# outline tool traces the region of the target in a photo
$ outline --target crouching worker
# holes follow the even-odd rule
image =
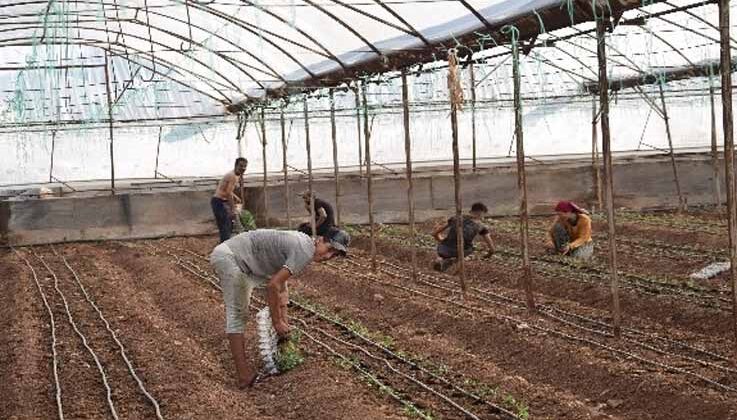
[[[328,202],[317,197],[317,194],[313,192],[311,197],[314,197],[314,212],[315,218],[316,236],[322,236],[333,229],[335,229],[335,220],[333,207]],[[298,195],[302,197],[305,207],[309,215],[310,213],[311,196],[309,191],[306,191]],[[308,235],[312,236],[312,228],[311,223],[309,221],[300,225],[297,230]]]
[[[286,307],[288,300],[287,280],[293,275],[297,275],[313,261],[318,262],[328,260],[338,255],[346,255],[350,239],[348,234],[337,229],[333,230],[326,237],[318,237],[314,240],[308,236],[299,232],[270,230],[263,229],[242,233],[217,246],[210,255],[210,261],[221,283],[225,307],[226,323],[226,332],[235,366],[237,386],[242,389],[251,386],[256,378],[256,369],[247,361],[244,332],[253,288],[266,286],[266,298],[270,311],[274,328],[281,340],[288,338],[290,327],[287,322]]]
[[[470,213],[463,216],[462,224],[463,232],[464,256],[468,256],[472,254],[474,250],[473,243],[477,235],[481,235],[488,249],[487,255],[494,253],[494,247],[489,228],[482,223],[483,218],[488,212],[488,208],[482,203],[477,202],[472,205]],[[438,243],[437,250],[438,257],[432,268],[438,271],[445,271],[457,260],[457,233],[456,216],[449,218],[446,224],[439,227],[433,232],[433,236]],[[442,235],[447,230],[447,234],[444,238]]]
[[[555,221],[549,233],[550,238],[554,251],[560,254],[580,259],[588,259],[592,257],[594,249],[591,233],[591,219],[585,210],[578,207],[575,203],[567,201],[561,201],[556,205],[555,209],[557,216]]]

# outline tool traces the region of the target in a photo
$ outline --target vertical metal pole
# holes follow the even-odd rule
[[[358,139],[358,146],[359,168],[359,176],[363,177],[363,161],[362,150],[361,133],[362,129],[361,124],[361,102],[359,94],[360,86],[358,82],[353,90],[355,98],[356,116],[357,129]]]
[[[52,140],[51,151],[50,162],[49,179],[49,183],[53,182],[53,178],[54,158],[55,148],[56,130],[52,130],[51,135],[52,133]]]
[[[687,209],[687,205],[682,193],[678,174],[673,145],[669,119],[662,83],[659,84],[659,89],[664,121],[665,121],[666,131],[669,146],[669,150],[674,178],[679,201],[679,209],[684,211]]]
[[[110,142],[110,148],[109,150],[110,154],[111,176],[111,193],[115,195],[115,178],[114,155],[113,111],[109,72],[109,60],[107,52],[105,52],[105,75],[106,91],[108,111]]]
[[[458,272],[462,293],[462,298],[466,298],[467,289],[465,279],[465,261],[464,248],[463,225],[462,205],[461,186],[460,161],[458,145],[458,104],[454,97],[453,90],[453,86],[449,84],[450,112],[452,135],[452,144],[453,164],[454,186],[455,213],[456,231],[456,241]],[[450,50],[448,60],[457,63],[457,58],[455,50]]]
[[[366,84],[362,82],[362,92],[364,115],[364,132],[365,146],[367,187],[368,201],[368,213],[370,229],[371,259],[371,263],[372,271],[376,271],[377,266],[376,261],[376,255],[375,232],[373,208],[374,201],[373,197],[371,165],[370,140],[371,135],[369,125],[368,103],[366,97]]]
[[[304,106],[303,110],[305,129],[305,136],[307,156],[308,172],[308,189],[310,196],[310,222],[312,230],[312,238],[316,238],[316,224],[314,206],[313,180],[312,169],[311,151],[309,127],[308,105],[306,96],[304,99]]]
[[[525,164],[524,139],[522,115],[521,88],[521,80],[519,68],[519,45],[515,39],[512,46],[513,62],[514,104],[515,114],[515,125],[516,155],[518,182],[519,206],[520,230],[522,261],[522,284],[525,291],[525,297],[527,306],[530,311],[535,311],[534,297],[532,289],[532,272],[529,251],[529,234],[528,205]]]
[[[409,98],[407,80],[407,72],[405,68],[401,69],[403,117],[405,148],[407,187],[408,213],[411,247],[411,277],[414,282],[417,276],[416,239],[415,238],[415,217],[414,212],[415,208],[411,150],[410,125]]]
[[[594,186],[596,201],[599,210],[601,210],[603,206],[602,189],[602,184],[599,160],[598,139],[598,114],[596,97],[592,95],[592,166],[594,178]]]
[[[290,192],[288,176],[287,146],[286,130],[284,112],[284,107],[280,107],[280,116],[281,136],[283,160],[283,175],[285,192],[284,193],[285,199],[286,213],[288,228],[292,229],[292,223],[290,205]]]
[[[477,171],[477,141],[476,118],[476,88],[474,66],[472,61],[468,68],[469,68],[471,100],[471,118],[472,140],[472,167],[473,171]]]
[[[339,173],[338,149],[337,142],[337,132],[335,114],[335,107],[334,90],[330,88],[330,111],[331,133],[333,152],[334,173],[335,191],[336,221],[337,225],[341,226],[341,208],[340,199],[341,195]]]
[[[261,107],[260,123],[261,133],[262,151],[263,173],[263,185],[262,189],[264,213],[265,226],[269,228],[269,214],[268,195],[267,158],[266,154],[267,138],[265,119],[265,111],[264,107]]]
[[[605,193],[607,216],[609,251],[609,264],[613,305],[614,331],[615,337],[619,338],[621,334],[621,318],[617,272],[614,208],[613,201],[613,174],[610,138],[608,77],[607,73],[605,35],[605,18],[601,15],[597,20],[597,35],[599,71],[599,89],[601,113],[600,117],[604,163]],[[605,11],[601,9],[600,14],[604,15]]]
[[[718,209],[721,205],[721,186],[719,172],[717,141],[717,130],[714,87],[710,79],[710,88],[709,86],[710,94],[711,116],[711,143],[712,163],[714,187],[714,204]]]
[[[157,148],[155,165],[154,178],[158,178],[158,176],[159,170],[158,172],[159,162],[160,148],[162,135],[163,127],[164,126],[160,126],[160,127],[157,144]]]
[[[734,144],[733,121],[732,94],[730,27],[730,0],[719,0],[719,15],[721,47],[721,62],[723,118],[724,149],[725,157],[725,176],[727,191],[727,205],[731,271],[731,277],[733,308],[733,323],[735,338],[737,340],[737,208],[734,172]],[[735,358],[737,358],[737,341],[736,340],[735,350]]]

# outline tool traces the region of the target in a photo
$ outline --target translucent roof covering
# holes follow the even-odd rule
[[[121,136],[146,137],[146,160],[157,152],[157,139],[180,146],[197,140],[197,150],[221,141],[229,151],[236,135],[235,112],[267,105],[268,129],[279,135],[278,114],[284,96],[293,96],[286,110],[290,122],[301,117],[301,99],[307,97],[316,128],[326,124],[327,87],[340,87],[335,96],[346,142],[356,142],[354,92],[357,80],[365,81],[371,115],[394,118],[401,100],[397,69],[408,69],[413,118],[422,119],[425,136],[447,136],[447,86],[445,69],[448,50],[456,50],[461,59],[466,105],[462,121],[466,120],[473,88],[480,121],[509,121],[507,112],[512,100],[512,64],[510,42],[517,41],[523,53],[520,60],[527,126],[538,121],[550,128],[569,111],[586,121],[598,77],[593,0],[42,0],[0,3],[0,141],[14,139],[25,145],[15,156],[31,156],[38,161],[46,160],[52,134],[61,142],[87,141],[104,151],[107,125],[112,120]],[[649,115],[648,103],[662,86],[667,96],[690,106],[703,106],[719,60],[717,5],[711,1],[695,0],[602,0],[613,24],[607,36],[608,69],[614,101],[631,101],[636,115]],[[38,152],[32,150],[31,133],[43,133],[44,141]],[[245,141],[258,145],[257,134],[251,123]],[[272,140],[274,168],[280,159],[277,143]],[[475,84],[471,85],[469,59],[473,59]],[[574,134],[550,130],[549,134],[569,138]],[[384,134],[393,139],[402,134],[389,130]],[[295,128],[293,136],[299,142],[303,131]],[[494,154],[508,147],[494,145]],[[94,176],[104,177],[105,170],[96,170]],[[12,175],[11,183],[27,177]],[[0,155],[11,149],[0,144]],[[689,138],[701,138],[702,133],[691,133]],[[190,166],[188,174],[201,174]],[[386,125],[394,130],[401,122]],[[683,115],[695,115],[684,107]],[[570,152],[561,148],[547,152]]]

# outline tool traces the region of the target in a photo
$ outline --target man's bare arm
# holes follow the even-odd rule
[[[289,326],[287,322],[286,311],[286,303],[288,300],[288,290],[286,284],[287,280],[291,277],[291,273],[287,268],[282,268],[275,274],[270,279],[266,287],[267,302],[269,307],[272,319],[272,323],[276,332],[281,336],[286,336],[289,332]]]
[[[440,236],[447,228],[448,230],[448,225],[446,224],[436,228],[433,233],[433,236],[437,242],[441,242],[443,238]]]

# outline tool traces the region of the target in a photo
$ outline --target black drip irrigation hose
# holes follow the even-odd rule
[[[355,338],[378,349],[397,360],[407,365],[412,369],[417,370],[431,377],[476,403],[482,403],[506,418],[519,419],[517,415],[466,390],[456,385],[439,375],[435,374],[411,361],[393,352],[384,346],[360,334],[344,324],[295,301],[291,301],[292,305],[324,321],[334,325]],[[364,348],[355,344],[349,343],[324,331],[318,327],[309,326],[304,320],[292,317],[307,327],[314,329],[329,338],[342,344],[360,351],[370,357],[383,363],[391,371],[434,395],[468,417],[474,419],[480,418],[464,408],[449,397],[416,378],[400,371],[392,365],[387,359],[373,355]],[[198,265],[184,259],[170,251],[170,249],[186,252],[199,259],[206,260],[206,257],[186,249],[161,244],[166,249],[162,252],[173,258],[175,263],[190,273],[206,281],[218,290],[222,290],[215,276],[202,269]],[[302,329],[299,330],[317,344],[326,349],[332,354],[349,364],[385,391],[391,391],[390,387],[380,382],[378,378],[362,367],[320,341]],[[391,396],[403,405],[412,404],[406,401],[399,396],[390,392]],[[161,252],[162,250],[151,244],[146,243],[152,250]],[[253,300],[259,301],[254,296]],[[419,415],[425,414],[420,411]]]
[[[447,303],[461,308],[471,312],[481,313],[490,317],[516,324],[514,325],[526,324],[531,328],[542,332],[569,340],[588,344],[591,346],[600,348],[614,354],[631,358],[642,363],[658,367],[667,371],[675,372],[694,377],[712,385],[722,390],[732,392],[737,392],[737,388],[732,387],[718,382],[697,373],[692,372],[682,368],[671,366],[655,361],[650,360],[627,351],[615,348],[603,343],[587,338],[575,336],[561,331],[548,328],[532,323],[525,322],[521,320],[510,316],[498,314],[485,309],[476,307],[450,299],[434,296],[412,288],[381,280],[375,276],[369,275],[362,272],[352,272],[352,274],[360,278],[392,287],[420,296],[433,300]],[[326,263],[326,265],[338,271],[343,268],[332,263]]]
[[[552,314],[555,313],[609,329],[613,330],[613,326],[605,322],[566,311],[549,304],[542,304],[537,306],[538,312],[547,317],[579,329],[610,338],[615,337],[613,333],[588,327]],[[700,359],[687,355],[673,353],[654,346],[631,337],[625,337],[624,340],[641,347],[661,354],[686,360],[700,365],[707,366],[730,373],[737,373],[737,369],[719,365],[711,361]],[[660,341],[726,362],[730,362],[727,357],[704,349],[693,346],[687,343],[650,334],[630,328],[624,328],[625,334],[638,335]],[[498,299],[498,301],[493,301],[478,295],[470,294],[474,299],[493,304],[503,304],[518,310],[528,310],[524,301],[499,294],[490,291],[472,287],[472,291]],[[423,273],[418,273],[419,277],[442,282],[451,286],[458,286],[455,282],[439,276],[434,276]],[[441,286],[429,281],[417,280],[431,287],[435,287],[453,293],[461,293],[454,288]],[[400,274],[380,267],[381,272],[394,276],[400,277],[406,280],[412,280],[408,274]],[[409,272],[409,269],[382,260],[382,265],[391,267],[399,271]],[[348,261],[359,266],[363,269],[368,269],[368,265]]]

